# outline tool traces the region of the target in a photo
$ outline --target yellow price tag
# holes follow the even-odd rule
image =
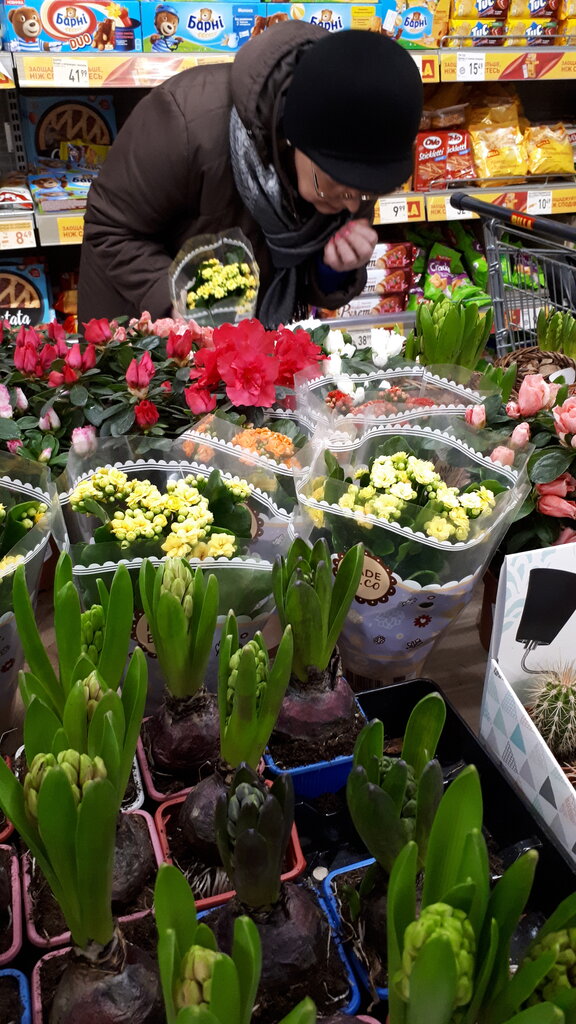
[[[83,241],[84,220],[83,216],[73,216],[69,217],[57,217],[58,235],[60,244],[79,244]]]

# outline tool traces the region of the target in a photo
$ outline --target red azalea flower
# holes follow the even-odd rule
[[[62,372],[56,371],[52,371],[49,375],[47,380],[48,386],[53,387],[58,387],[62,385],[64,380],[64,376]]]
[[[170,381],[165,381],[161,383],[160,388],[162,391],[168,394],[171,393],[172,389],[172,385]]]
[[[196,385],[192,385],[184,390],[184,394],[186,402],[191,412],[195,415],[201,415],[211,411],[216,407],[216,397],[207,390]]]
[[[172,331],[169,334],[167,342],[167,358],[173,360],[182,366],[188,362],[192,346],[192,333],[188,330],[180,335]]]
[[[65,359],[66,364],[72,369],[77,370],[82,368],[82,355],[79,343],[76,343],[71,345]]]
[[[42,376],[42,368],[38,358],[38,351],[35,345],[30,342],[16,346],[14,353],[14,364],[16,369],[21,373],[28,376]]]
[[[148,400],[143,400],[134,407],[134,411],[137,425],[143,430],[156,424],[159,419],[159,412],[155,404]]]
[[[82,359],[82,368],[83,372],[93,368],[96,364],[96,350],[94,344],[89,344],[84,351]]]
[[[220,383],[221,377],[218,367],[219,351],[215,349],[204,348],[195,353],[194,360],[194,367],[190,372],[190,379],[195,380],[200,387],[209,389],[213,388]]]
[[[112,337],[112,330],[109,321],[104,318],[99,319],[93,318],[88,323],[84,323],[84,337],[87,342],[96,345],[105,345]]]
[[[22,325],[16,337],[16,345],[19,346],[28,343],[38,347],[42,340],[39,334],[32,328],[26,328]]]
[[[131,393],[143,399],[146,396],[149,384],[156,372],[150,353],[146,350],[139,361],[135,357],[131,362],[126,373],[126,382]]]
[[[253,350],[247,348],[232,354],[227,354],[226,358],[218,360],[222,378],[226,385],[226,394],[235,406],[250,406],[271,407],[276,399],[276,383],[279,373],[279,364],[277,360],[257,348]]]
[[[297,330],[293,332],[281,327],[275,334],[275,353],[280,362],[279,378],[277,382],[279,386],[293,387],[295,374],[315,364],[324,358],[324,354],[319,346],[314,343],[307,332],[303,330]]]

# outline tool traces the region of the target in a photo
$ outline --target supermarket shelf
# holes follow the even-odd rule
[[[10,53],[0,53],[0,89],[11,89],[15,88],[15,80],[13,64]]]
[[[84,223],[84,210],[66,211],[56,213],[41,213],[36,211],[35,216],[40,242],[43,246],[77,244],[82,242]]]
[[[34,228],[35,227],[33,214],[23,211],[0,216],[0,252],[8,250],[21,250],[35,248],[36,242]]]
[[[447,49],[440,50],[441,78],[442,82],[472,82],[562,80],[576,79],[576,47],[553,47],[533,47],[520,48],[508,47]]]
[[[508,208],[518,213],[542,216],[572,213],[576,212],[576,184],[571,182],[565,184],[545,185],[537,186],[523,185],[507,190],[494,191],[489,188],[467,188],[463,185],[461,189],[476,198]],[[439,221],[469,219],[474,219],[477,215],[455,210],[449,202],[450,192],[437,192],[426,195],[426,220],[431,221]]]

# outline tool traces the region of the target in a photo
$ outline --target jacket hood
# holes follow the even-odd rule
[[[326,33],[324,29],[303,21],[287,21],[270,27],[242,47],[236,56],[231,71],[231,84],[233,101],[241,119],[251,135],[262,159],[269,164],[272,160],[279,99],[286,90],[292,77],[294,69],[304,50],[324,37]]]

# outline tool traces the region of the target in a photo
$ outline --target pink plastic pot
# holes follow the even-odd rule
[[[4,827],[0,831],[0,844],[5,843],[7,839],[11,836],[14,830],[14,827],[11,822],[6,819]],[[12,767],[12,762],[10,757],[5,757],[5,761],[7,765],[11,770]]]
[[[157,810],[154,818],[162,850],[164,860],[172,864],[167,828],[170,817],[185,801],[185,795],[179,795],[164,802]],[[295,824],[293,825],[287,852],[288,869],[281,877],[283,882],[293,881],[305,871],[306,861],[302,852]],[[202,899],[196,899],[196,906],[198,911],[210,909],[228,902],[235,896],[235,890],[230,891]]]
[[[152,774],[141,738],[139,738],[136,750],[136,756],[144,785],[147,794],[150,799],[157,803],[163,803],[167,798],[167,794],[157,789],[154,783]],[[170,798],[185,795],[193,788],[190,786],[181,789],[170,795]]]
[[[43,949],[54,949],[71,942],[71,936],[69,930],[59,935],[47,938],[40,935],[36,929],[32,911],[32,902],[30,894],[31,874],[30,853],[24,853],[22,857],[23,898],[27,937],[32,944]],[[151,815],[141,810],[123,812],[138,815],[146,822],[156,861],[158,866],[165,860],[163,850]],[[134,921],[151,913],[151,908],[134,913],[118,917],[119,922]]]
[[[41,968],[42,964],[56,957],[63,957],[68,951],[69,947],[54,951],[47,954],[40,959],[36,964],[33,970],[31,980],[32,1024],[48,1024],[44,1020],[42,995],[41,986]]]
[[[19,952],[22,946],[22,909],[21,890],[18,857],[13,848],[7,845],[1,845],[0,849],[10,857],[11,904],[12,916],[12,939],[9,947],[4,953],[0,954],[0,967],[7,965]]]

